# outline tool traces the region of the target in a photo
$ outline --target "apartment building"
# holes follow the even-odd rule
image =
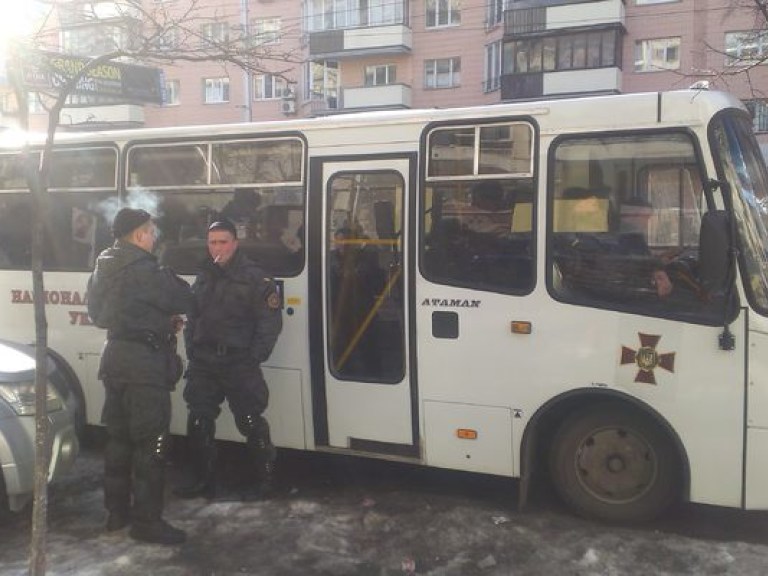
[[[755,32],[755,13],[747,8],[736,8],[727,0],[200,0],[206,21],[199,26],[199,42],[223,42],[245,36],[260,49],[258,73],[215,62],[177,62],[163,67],[166,100],[163,105],[117,104],[110,106],[66,108],[62,117],[63,129],[196,124],[306,117],[393,108],[420,108],[492,104],[506,101],[683,88],[705,79],[715,88],[728,89],[743,98],[754,112],[756,132],[768,134],[768,66],[752,66],[748,73],[734,74],[768,54],[768,32]],[[114,9],[115,1],[72,0],[59,4],[57,32],[52,47],[70,53],[95,55],[116,45],[126,45],[141,26],[141,13]],[[185,0],[145,0],[145,9],[184,10]],[[42,129],[45,124],[44,109],[32,98],[32,128]],[[12,97],[0,97],[6,120],[12,115]],[[176,41],[173,29],[159,39],[159,49]]]

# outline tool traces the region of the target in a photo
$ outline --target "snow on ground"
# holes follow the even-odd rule
[[[71,475],[50,489],[48,575],[109,576],[214,576],[261,575],[384,576],[407,574],[450,576],[498,575],[643,576],[655,575],[728,576],[761,576],[768,573],[768,515],[688,507],[679,518],[642,529],[608,527],[572,517],[550,500],[536,501],[527,512],[517,512],[512,481],[421,469],[390,463],[353,461],[344,458],[281,452],[283,493],[273,500],[254,503],[169,499],[166,516],[172,523],[188,531],[188,543],[172,548],[132,542],[125,530],[107,535],[103,530],[100,450],[86,448]],[[0,527],[0,575],[21,576],[28,572],[29,513]],[[173,468],[172,481],[178,481],[178,468]],[[224,475],[233,470],[223,463]]]

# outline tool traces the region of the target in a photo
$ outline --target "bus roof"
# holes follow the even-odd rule
[[[340,128],[362,128],[389,125],[455,121],[468,118],[484,120],[515,116],[537,118],[544,131],[568,131],[587,128],[604,130],[655,125],[688,125],[700,123],[719,109],[744,107],[740,100],[726,92],[702,90],[682,90],[665,92],[639,93],[493,104],[474,107],[369,111],[310,118],[303,118],[257,122],[111,130],[92,132],[56,132],[56,144],[120,142],[158,138],[180,138],[214,134],[218,136],[237,135],[245,133],[275,133],[297,131],[307,132]],[[24,144],[24,133],[10,130],[0,134],[0,149],[17,149]],[[28,139],[31,146],[40,146],[44,143],[46,135],[42,133],[29,133]]]

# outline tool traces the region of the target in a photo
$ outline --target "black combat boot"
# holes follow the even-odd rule
[[[216,451],[215,436],[215,421],[209,418],[197,416],[190,414],[188,418],[187,430],[188,436],[188,456],[190,463],[189,479],[174,490],[174,494],[180,498],[187,499],[202,497],[209,499],[214,499],[216,493],[215,474]]]
[[[275,495],[275,476],[276,450],[270,439],[268,428],[262,427],[258,432],[248,436],[246,444],[246,450],[248,458],[246,477],[246,483],[242,491],[242,501],[265,500]]]
[[[135,521],[129,532],[130,536],[135,540],[148,543],[166,545],[177,545],[186,542],[186,533],[182,530],[174,527],[161,518],[157,518],[150,522],[143,522]]]
[[[131,520],[131,448],[129,444],[111,440],[105,449],[104,501],[108,514],[105,527],[106,532],[112,532],[120,530],[129,525]]]
[[[115,509],[109,510],[105,526],[105,530],[108,532],[112,532],[120,530],[124,528],[130,524],[131,520],[130,512],[127,510],[122,510]]]
[[[167,439],[167,435],[161,435],[151,442],[143,443],[135,455],[134,506],[134,515],[132,525],[129,533],[130,537],[136,540],[149,543],[168,545],[180,544],[186,541],[186,533],[182,530],[175,528],[162,519],[162,513],[164,504],[165,472],[166,463],[165,459]]]

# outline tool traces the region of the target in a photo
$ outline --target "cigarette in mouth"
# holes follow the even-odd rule
[[[220,261],[221,257],[221,255],[217,255],[214,259],[214,263],[218,263]]]

